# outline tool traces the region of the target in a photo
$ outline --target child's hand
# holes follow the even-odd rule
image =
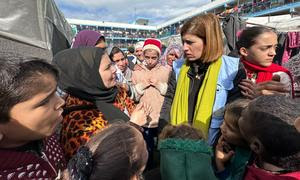
[[[135,88],[138,94],[143,95],[144,94],[144,90],[150,86],[149,82],[141,82],[143,83],[139,83],[135,85]]]
[[[151,85],[155,87],[156,87],[159,81],[155,78],[153,78],[149,79],[150,86]]]
[[[222,135],[219,139],[215,149],[215,161],[217,168],[217,169],[219,172],[225,170],[225,164],[231,159],[234,154],[234,151],[232,150],[231,149],[227,142],[224,139]]]
[[[146,124],[147,122],[148,117],[152,110],[152,108],[148,105],[144,103],[140,103],[140,104],[136,106],[136,108],[133,112],[130,119],[131,122],[136,124],[140,126],[142,126]]]

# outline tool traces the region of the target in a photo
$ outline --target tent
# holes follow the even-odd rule
[[[62,50],[70,47],[72,36],[72,32],[71,27],[55,4],[54,0],[0,0],[0,55],[4,55],[10,53],[21,55],[23,57],[35,57],[44,59],[51,61],[52,57],[58,52]]]
[[[299,31],[300,27],[300,16],[295,16],[293,17],[289,14],[285,14],[287,15],[270,16],[258,17],[253,17],[245,18],[245,19],[249,26],[250,25],[261,25],[268,26],[274,28],[278,31]]]

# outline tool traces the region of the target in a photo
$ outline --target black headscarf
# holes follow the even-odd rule
[[[107,120],[110,121],[117,119],[129,120],[127,115],[112,105],[117,95],[118,91],[117,87],[110,88],[106,88],[101,77],[99,73],[99,68],[101,61],[102,57],[105,53],[104,49],[93,47],[86,47],[84,48],[68,49],[60,52],[54,56],[53,60],[53,64],[56,65],[60,72],[60,79],[58,85],[61,89],[65,91],[71,95],[87,101],[93,102],[97,107],[104,115]]]

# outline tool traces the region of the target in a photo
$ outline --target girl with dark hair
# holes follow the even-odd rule
[[[110,126],[104,130],[94,135],[87,144],[81,147],[76,154],[70,161],[68,165],[69,175],[69,179],[79,180],[138,180],[140,179],[147,162],[148,154],[145,141],[144,141],[142,133],[137,129],[125,123],[117,123]]]
[[[23,59],[27,62],[22,62],[21,58],[8,59],[0,59],[0,77],[1,81],[0,86],[0,173],[0,179],[53,179],[60,178],[61,171],[66,168],[66,163],[63,155],[63,151],[58,140],[57,136],[54,132],[57,126],[62,120],[62,116],[64,101],[56,93],[58,75],[58,71],[51,65],[44,61],[37,59]]]
[[[273,95],[271,96],[261,96],[252,101],[243,112],[238,124],[242,135],[249,145],[251,149],[255,154],[255,160],[253,164],[247,168],[244,179],[246,180],[261,179],[267,180],[271,179],[280,180],[300,179],[300,134],[296,126],[297,126],[296,119],[299,118],[300,110],[299,102],[284,96]]]
[[[247,79],[242,81],[240,87],[243,89],[242,94],[247,97],[252,98],[260,94],[272,94],[275,92],[284,92],[289,91],[291,96],[294,96],[293,81],[291,74],[288,70],[272,62],[276,54],[277,42],[277,35],[272,29],[260,26],[255,26],[253,27],[247,28],[240,33],[239,39],[237,43],[237,47],[241,56],[241,61],[243,62],[247,75]],[[271,81],[273,80],[279,81],[280,82]],[[254,85],[259,83],[259,86]],[[268,92],[268,88],[271,88]],[[269,84],[269,86],[265,85]]]
[[[60,52],[54,57],[53,62],[57,66],[60,71],[60,78],[58,85],[61,89],[69,94],[66,100],[66,105],[64,109],[64,117],[62,125],[61,140],[66,154],[66,158],[70,158],[76,152],[79,147],[88,141],[91,135],[104,128],[109,124],[113,123],[116,119],[120,119],[132,122],[138,125],[143,125],[146,123],[147,115],[150,113],[151,109],[148,105],[142,104],[136,107],[133,101],[128,96],[125,89],[116,86],[116,70],[105,50],[98,48],[79,48],[75,49],[70,49]]]
[[[130,68],[130,64],[134,65],[130,60],[129,62],[126,55],[120,48],[116,47],[113,47],[111,51],[109,56],[116,68],[117,69],[116,74],[116,80],[119,86],[121,86],[126,89],[131,98],[133,99],[134,97],[135,96],[131,79],[132,75],[132,71]]]

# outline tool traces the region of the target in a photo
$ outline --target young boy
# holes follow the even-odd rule
[[[220,128],[222,134],[215,148],[215,158],[216,176],[220,179],[231,179],[229,180],[238,179],[242,179],[247,163],[251,156],[251,152],[239,129],[238,122],[239,118],[241,117],[242,111],[246,108],[250,101],[246,99],[239,99],[227,105],[225,111],[224,120]]]
[[[298,102],[284,96],[273,95],[271,96],[262,96],[252,101],[243,112],[242,117],[238,123],[243,136],[247,141],[251,149],[255,154],[255,161],[252,165],[248,167],[244,177],[245,180],[264,179],[278,179],[282,180],[293,179],[300,179],[300,137],[298,120],[296,121],[300,114],[300,107]]]
[[[62,120],[63,107],[66,102],[56,94],[58,75],[58,70],[53,66],[42,60],[20,57],[14,58],[1,58],[0,61],[0,93],[0,179],[60,179],[61,172],[66,168],[66,162],[63,155],[63,151],[55,130]]]

